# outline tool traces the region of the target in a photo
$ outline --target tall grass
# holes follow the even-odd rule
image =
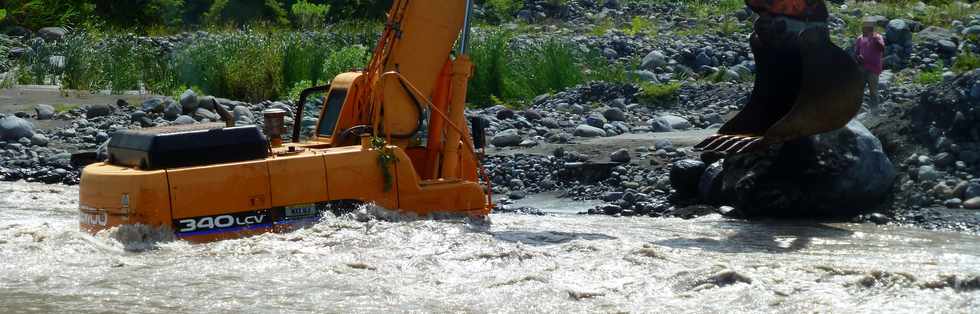
[[[284,97],[296,85],[317,84],[331,80],[337,73],[365,66],[368,56],[366,46],[372,45],[380,29],[373,23],[346,23],[335,27],[338,31],[321,33],[307,32],[301,33],[272,28],[220,31],[213,35],[176,44],[173,49],[163,49],[145,43],[130,35],[77,32],[70,35],[62,42],[37,45],[24,57],[17,61],[17,83],[22,84],[43,84],[60,83],[64,89],[105,90],[118,93],[129,90],[140,90],[163,95],[173,95],[189,87],[214,96],[250,101],[259,101]],[[57,71],[49,62],[50,56],[65,56],[64,71]]]
[[[557,91],[592,80],[625,82],[627,78],[625,66],[608,60],[597,50],[585,50],[566,40],[551,38],[533,42],[522,46],[515,46],[511,44],[512,35],[506,31],[496,30],[485,34],[474,42],[471,56],[476,66],[476,70],[470,81],[468,94],[470,102],[474,105],[480,107],[503,103],[512,104],[524,102],[538,95]]]

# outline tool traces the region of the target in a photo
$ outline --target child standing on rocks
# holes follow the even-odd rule
[[[871,109],[877,109],[879,103],[878,88],[879,76],[883,69],[882,62],[882,57],[884,53],[885,47],[884,39],[879,33],[875,32],[875,22],[870,20],[865,20],[862,27],[863,33],[857,40],[855,44],[856,56],[858,62],[862,67],[864,73],[865,83],[869,91],[871,99],[870,105]]]

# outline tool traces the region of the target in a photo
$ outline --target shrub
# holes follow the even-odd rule
[[[226,22],[231,22],[238,25],[246,25],[254,23],[258,21],[266,21],[275,23],[281,25],[288,25],[288,21],[286,12],[278,1],[274,0],[215,0],[212,5],[204,16],[204,20],[208,23],[213,25],[222,24]]]
[[[972,71],[980,67],[980,57],[976,54],[968,52],[964,52],[957,56],[953,65],[953,71],[961,74],[967,72]]]
[[[640,92],[638,99],[641,103],[648,105],[664,105],[676,101],[681,84],[677,83],[656,84],[654,83],[644,82],[639,84]]]
[[[37,29],[50,26],[77,25],[84,23],[95,11],[95,5],[85,0],[5,0],[0,3],[0,8],[5,10],[6,18],[10,24],[22,26],[32,29]]]
[[[658,31],[657,27],[649,19],[639,16],[635,16],[631,19],[629,27],[625,32],[627,35],[632,36],[641,35],[653,37],[657,35]]]
[[[516,58],[516,68],[521,69],[521,73],[517,77],[528,90],[521,94],[527,97],[556,91],[585,82],[585,77],[579,63],[580,57],[577,50],[572,43],[559,39],[551,38],[543,42],[518,51]]]
[[[510,66],[511,50],[508,45],[512,36],[508,31],[495,30],[478,37],[472,44],[470,55],[475,66],[475,70],[469,82],[468,95],[469,101],[480,106],[488,106],[494,103],[493,98],[513,98],[515,84]]]
[[[101,87],[100,59],[100,50],[93,44],[94,40],[88,33],[77,33],[67,36],[62,45],[63,49],[61,53],[65,57],[64,68],[61,78],[62,87],[67,89],[84,90],[94,90]]]
[[[328,11],[329,13],[330,6],[325,4],[316,4],[310,3],[305,0],[299,0],[291,6],[291,11],[298,27],[307,29],[311,29],[319,26],[325,22]]]
[[[339,74],[364,67],[370,58],[368,51],[364,46],[354,45],[355,46],[345,47],[332,52],[326,59],[323,65],[323,72],[322,76],[325,81],[331,81]]]
[[[924,70],[918,73],[914,78],[913,82],[917,84],[928,85],[933,85],[942,82],[943,66],[938,66],[931,69]]]
[[[508,21],[523,7],[523,0],[486,0],[485,5],[489,14],[488,18],[491,18],[493,21],[498,23]]]

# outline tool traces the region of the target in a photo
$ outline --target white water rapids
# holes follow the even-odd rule
[[[143,313],[203,312],[230,313],[253,312],[542,312],[563,313],[586,312],[716,312],[961,313],[980,312],[980,236],[888,226],[777,222],[745,222],[713,216],[692,220],[568,215],[529,216],[505,214],[492,215],[489,226],[456,221],[367,221],[330,217],[311,227],[287,234],[274,234],[203,244],[191,244],[180,241],[145,242],[120,231],[91,236],[77,230],[77,187],[0,182],[0,312]],[[143,251],[125,250],[142,246],[154,247]]]

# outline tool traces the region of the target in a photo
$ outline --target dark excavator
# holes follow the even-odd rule
[[[847,124],[859,111],[863,94],[862,75],[857,62],[842,49],[831,42],[827,24],[829,14],[823,0],[745,0],[748,7],[759,15],[755,23],[750,45],[756,61],[756,78],[748,104],[735,116],[721,127],[717,133],[694,147],[698,150],[715,152],[730,155],[762,150],[772,145],[841,128]]]

